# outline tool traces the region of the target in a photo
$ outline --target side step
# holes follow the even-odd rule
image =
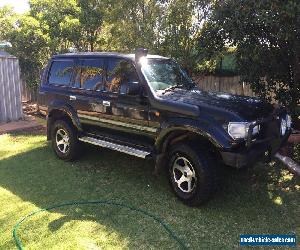
[[[80,141],[103,147],[107,148],[124,153],[138,157],[143,158],[149,157],[151,154],[151,152],[146,151],[132,147],[127,146],[119,144],[118,144],[104,140],[99,139],[85,136],[86,137],[82,137],[78,138]]]

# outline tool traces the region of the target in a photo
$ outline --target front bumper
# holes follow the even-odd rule
[[[234,167],[239,168],[250,166],[257,162],[262,161],[270,161],[271,159],[286,142],[288,138],[291,133],[291,129],[289,129],[284,136],[269,137],[268,139],[261,141],[257,143],[252,143],[251,146],[246,146],[236,151],[226,152],[220,152],[223,159],[224,164]]]

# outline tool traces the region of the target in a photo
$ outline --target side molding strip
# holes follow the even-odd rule
[[[81,138],[77,138],[81,141],[95,145],[102,147],[108,148],[113,150],[117,151],[131,155],[142,158],[147,158],[145,157],[150,156],[151,152],[144,151],[139,149],[123,145],[117,144],[103,140],[101,140],[91,137],[79,137]]]
[[[100,118],[92,116],[80,114],[78,114],[78,117],[84,119],[97,121],[114,125],[120,126],[137,129],[138,130],[142,130],[154,133],[158,130],[157,129],[152,127],[142,126],[134,124],[127,123],[113,120],[102,118]]]

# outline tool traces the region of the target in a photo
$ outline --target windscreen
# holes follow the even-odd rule
[[[143,58],[145,59],[141,62],[142,68],[141,66],[142,71],[150,86],[155,92],[162,91],[171,87],[175,86],[183,88],[191,88],[194,84],[191,78],[187,75],[185,71],[181,69],[177,63],[170,59],[149,59]]]

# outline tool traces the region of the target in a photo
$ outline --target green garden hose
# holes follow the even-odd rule
[[[19,250],[23,250],[24,249],[20,240],[17,234],[17,231],[19,227],[26,219],[44,211],[49,211],[53,209],[66,206],[79,205],[96,204],[105,205],[109,205],[123,207],[133,211],[138,212],[146,216],[151,218],[155,221],[162,225],[163,228],[167,231],[171,238],[173,238],[178,244],[182,249],[188,249],[187,245],[182,241],[176,234],[163,220],[156,216],[142,209],[131,206],[127,204],[117,202],[109,200],[91,200],[89,201],[72,201],[54,205],[46,208],[39,209],[27,215],[21,219],[17,222],[13,229],[13,237],[16,245]]]

